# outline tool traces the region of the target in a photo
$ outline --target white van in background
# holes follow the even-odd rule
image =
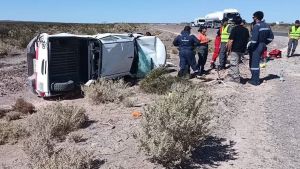
[[[143,77],[153,69],[164,66],[166,62],[166,50],[165,46],[159,38],[152,36],[145,36],[138,34],[111,34],[85,35],[61,34],[51,35],[43,33],[33,39],[28,46],[27,51],[28,73],[30,85],[33,91],[40,97],[49,97],[73,90],[78,86],[86,83],[90,80],[100,78],[113,78],[122,77],[127,75],[139,77]]]
[[[206,21],[204,17],[198,17],[200,18],[196,18],[194,21],[194,23],[193,21],[191,26],[195,27],[199,27],[205,25],[205,23]]]

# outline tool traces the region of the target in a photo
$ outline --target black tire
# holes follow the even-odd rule
[[[75,89],[75,86],[74,81],[70,80],[70,81],[63,83],[52,83],[51,86],[51,91],[58,92],[67,92]]]

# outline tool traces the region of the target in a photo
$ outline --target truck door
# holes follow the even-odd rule
[[[121,76],[130,75],[130,71],[134,56],[134,43],[133,38],[128,37],[108,36],[109,37],[102,38],[101,41],[102,45],[101,50],[102,50],[101,59],[101,77],[108,77],[112,78]]]

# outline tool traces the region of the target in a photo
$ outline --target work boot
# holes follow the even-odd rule
[[[219,65],[218,68],[218,70],[225,70],[225,66],[223,66]]]
[[[215,69],[216,67],[215,63],[211,63],[210,67],[211,69]]]
[[[290,57],[294,56],[295,51],[293,50],[290,56]]]
[[[259,86],[260,84],[261,83],[253,80],[249,80],[251,81],[248,81],[248,83],[254,86]]]

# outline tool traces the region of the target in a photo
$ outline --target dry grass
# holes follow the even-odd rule
[[[77,143],[81,142],[85,140],[81,134],[74,133],[70,133],[70,135],[68,137],[68,142],[73,143]]]
[[[26,101],[22,98],[18,98],[16,101],[15,105],[13,106],[13,110],[24,114],[31,114],[35,112],[36,112],[35,107],[34,105]]]
[[[82,89],[86,98],[93,104],[97,105],[103,103],[115,102],[119,102],[123,101],[124,98],[128,96],[130,92],[129,91],[128,86],[122,80],[116,81],[109,80],[103,79],[98,79],[95,83],[90,85],[91,86],[83,86]]]
[[[21,139],[25,138],[29,136],[29,134],[22,126],[12,123],[0,123],[0,145],[7,144],[7,143],[14,144],[18,142]]]
[[[21,119],[22,113],[13,111],[8,113],[7,113],[5,117],[5,118],[7,121],[11,121]]]
[[[85,110],[81,108],[74,106],[65,105],[57,103],[47,107],[40,112],[31,116],[29,123],[29,130],[31,133],[31,137],[24,142],[23,151],[28,155],[29,159],[29,167],[36,169],[87,169],[92,168],[93,158],[90,153],[84,150],[81,150],[75,147],[59,148],[55,145],[56,141],[61,141],[67,134],[80,128],[84,126],[88,119],[85,114]],[[75,143],[83,138],[78,135],[71,135],[71,136]]]
[[[88,119],[88,118],[85,114],[85,109],[74,106],[59,104],[61,103],[56,103],[45,108],[43,111],[33,115],[30,120],[30,131],[34,134],[42,136],[42,135],[46,135],[45,137],[53,138],[64,139],[65,135],[82,127],[87,123]]]
[[[143,115],[142,126],[143,131],[140,137],[141,147],[151,156],[153,161],[163,164],[166,167],[174,167],[189,159],[192,150],[203,142],[210,133],[210,123],[213,111],[212,110],[211,98],[204,88],[179,83],[172,86],[172,92],[158,100],[154,104],[147,106]]]
[[[127,99],[124,99],[122,103],[123,103],[124,106],[128,108],[133,107],[135,107],[137,102],[137,99],[129,98],[125,98]]]
[[[10,108],[0,108],[0,118],[4,117],[8,112],[12,111],[12,109]]]
[[[165,94],[169,92],[173,84],[179,82],[183,82],[183,80],[177,77],[175,77],[168,75],[166,76],[167,72],[168,73],[166,69],[164,68],[159,68],[150,72],[140,83],[140,87],[144,92],[149,93],[160,94]]]
[[[23,149],[29,158],[29,166],[34,169],[88,169],[92,168],[92,158],[91,154],[86,151],[81,149],[81,150],[75,147],[71,147],[63,149],[56,149],[55,145],[50,139],[50,138],[38,136],[34,136],[29,139],[25,141]]]
[[[176,54],[176,56],[179,52],[177,48],[172,48],[171,50],[171,54]]]

